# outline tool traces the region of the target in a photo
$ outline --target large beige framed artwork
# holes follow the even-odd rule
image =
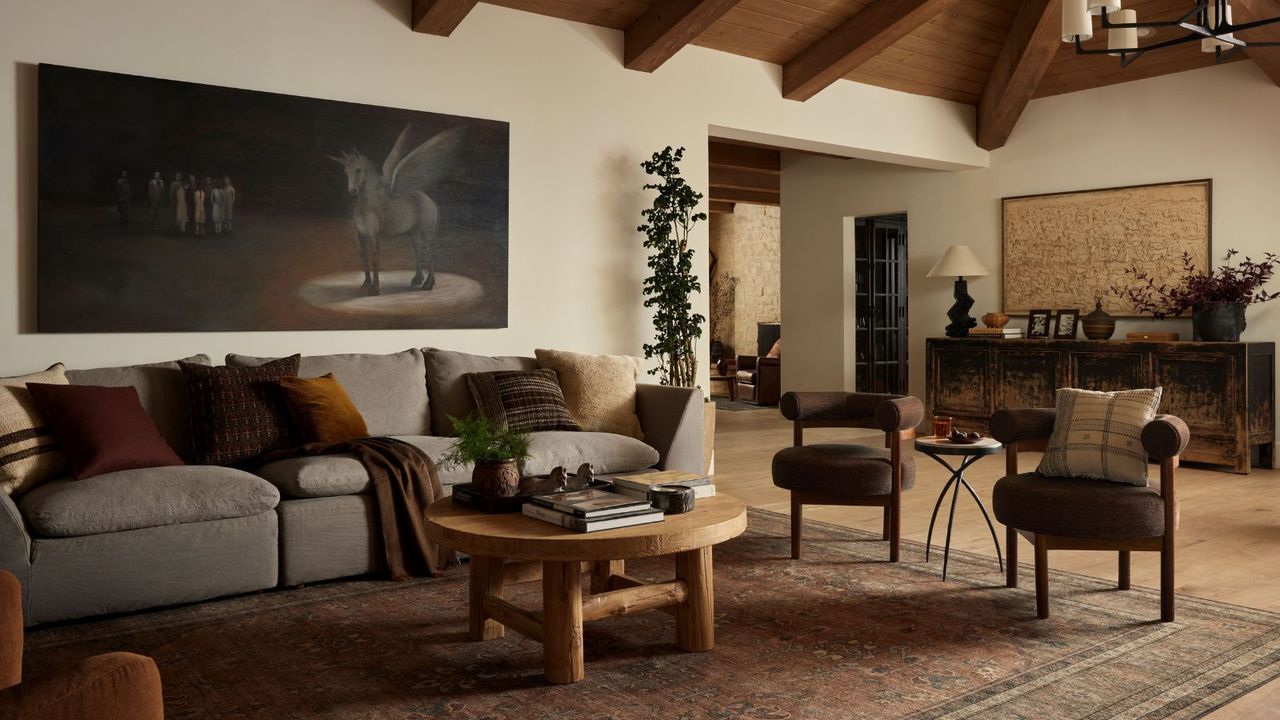
[[[1136,317],[1133,306],[1110,290],[1133,281],[1124,268],[1136,267],[1150,274],[1158,284],[1171,282],[1181,275],[1183,253],[1189,253],[1198,268],[1206,267],[1211,257],[1211,180],[1203,180],[1006,198],[1002,199],[1003,230],[1003,310],[1010,314],[1025,314],[1033,308],[1093,309],[1096,297],[1101,297],[1103,308],[1117,317]]]

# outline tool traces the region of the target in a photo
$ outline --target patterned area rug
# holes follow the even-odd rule
[[[97,621],[34,630],[28,635],[27,668],[33,675],[94,652],[128,650],[154,656],[162,671],[168,718],[345,718],[458,718],[496,720],[609,718],[751,720],[878,718],[1030,718],[1196,718],[1280,675],[1280,615],[1180,596],[1177,623],[1158,623],[1158,593],[1145,589],[1118,592],[1102,581],[1064,573],[1053,573],[1053,618],[1037,622],[1030,589],[1007,590],[992,558],[953,552],[948,582],[940,581],[940,557],[925,565],[920,544],[904,543],[904,563],[887,564],[887,546],[871,534],[810,522],[805,561],[790,561],[786,516],[752,510],[747,534],[716,549],[717,647],[712,653],[688,654],[674,648],[674,619],[657,611],[586,625],[586,681],[572,686],[550,686],[543,681],[540,646],[514,633],[483,644],[465,640],[465,568],[445,578],[404,583],[369,581],[338,582]],[[671,577],[670,561],[634,562],[628,571],[654,580]]]

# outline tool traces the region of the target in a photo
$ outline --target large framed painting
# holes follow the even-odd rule
[[[499,328],[507,325],[509,128],[505,122],[179,82],[42,64],[39,69],[39,222],[37,244],[37,311],[39,332],[133,332],[455,328]]]
[[[1151,276],[1157,284],[1171,283],[1181,276],[1183,253],[1189,254],[1197,268],[1206,268],[1212,259],[1211,226],[1212,182],[1205,180],[1004,198],[1002,202],[1003,230],[1003,311],[1010,314],[1025,314],[1037,307],[1093,309],[1097,297],[1106,311],[1120,317],[1137,317],[1136,308],[1111,290],[1133,283],[1125,268],[1135,267]]]

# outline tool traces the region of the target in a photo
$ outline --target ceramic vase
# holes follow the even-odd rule
[[[472,475],[472,482],[475,489],[480,494],[493,497],[510,497],[518,494],[520,483],[520,477],[517,463],[513,461],[487,461],[475,463]]]
[[[1245,306],[1239,302],[1211,307],[1194,309],[1192,319],[1195,340],[1210,341],[1237,342],[1246,326]]]
[[[1092,340],[1103,340],[1110,339],[1116,330],[1116,322],[1114,317],[1102,309],[1101,299],[1095,301],[1095,309],[1081,319],[1085,337]]]

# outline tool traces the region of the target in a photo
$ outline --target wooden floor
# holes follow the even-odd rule
[[[1261,469],[1245,476],[1186,466],[1178,471],[1178,496],[1182,510],[1177,545],[1177,592],[1218,601],[1280,612],[1280,470]],[[751,506],[788,514],[789,494],[771,484],[770,464],[773,453],[791,444],[791,425],[774,409],[717,412],[715,471],[718,490],[737,496]],[[924,543],[933,506],[950,473],[930,458],[918,455],[916,488],[904,494],[902,522],[903,537]],[[959,498],[951,547],[971,552],[996,556],[989,531],[971,498]],[[1214,720],[1245,718],[1280,718],[1280,684],[1279,680],[1208,716]],[[1114,552],[1051,551],[1050,567],[1114,580],[1118,561]],[[879,532],[882,517],[880,508],[805,507],[805,518]],[[1004,458],[1002,454],[979,460],[965,475],[989,508],[993,483],[1003,474]],[[1132,553],[1132,584],[1155,588],[1159,585],[1159,553]],[[806,430],[806,442],[839,441],[882,442],[883,435],[861,430]],[[933,545],[940,548],[945,531],[945,505],[934,532]],[[1033,548],[1024,540],[1018,552],[1024,564],[1033,558]],[[1040,457],[1031,452],[1020,458],[1025,468],[1034,469]],[[1004,543],[1004,527],[996,524],[997,536]],[[1029,586],[1034,578],[1024,569],[1024,585]],[[941,553],[933,557],[941,573]],[[1152,617],[1158,617],[1159,607],[1153,603]]]

